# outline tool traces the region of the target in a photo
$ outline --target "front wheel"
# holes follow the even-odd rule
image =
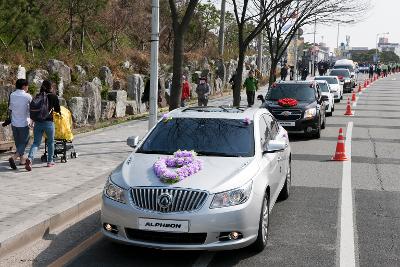
[[[326,114],[324,117],[323,123],[322,121],[321,129],[325,129],[326,127]]]
[[[291,182],[292,179],[291,174],[291,160],[289,160],[289,163],[287,172],[286,176],[285,183],[278,197],[278,200],[281,201],[288,199],[290,194]]]
[[[251,249],[256,252],[262,252],[266,246],[267,244],[268,235],[269,231],[269,205],[270,207],[269,199],[269,195],[266,193],[263,200],[262,207],[260,215],[258,234],[256,241],[252,244]]]

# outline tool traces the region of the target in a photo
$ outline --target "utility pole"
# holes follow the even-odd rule
[[[221,3],[221,8],[220,21],[219,40],[219,54],[222,58],[223,57],[224,51],[224,46],[225,28],[225,18],[226,4],[226,0],[222,0]]]
[[[315,15],[314,28],[314,32],[313,42],[312,55],[312,59],[311,74],[314,78],[315,74],[315,52],[316,48],[315,50],[316,34],[316,22],[317,18]]]
[[[150,87],[150,96],[149,103],[150,107],[149,118],[149,130],[156,125],[157,121],[158,105],[158,67],[159,45],[159,0],[152,0],[152,23],[151,46],[151,64]]]

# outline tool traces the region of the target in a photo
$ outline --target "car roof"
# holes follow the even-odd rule
[[[166,115],[175,118],[203,118],[226,119],[237,119],[242,120],[248,118],[253,118],[259,113],[268,113],[266,109],[255,108],[251,108],[243,106],[238,107],[226,106],[209,106],[205,107],[187,107],[176,109]],[[264,110],[266,112],[261,112]]]
[[[335,69],[332,69],[331,72],[338,71],[344,71],[351,72],[347,69],[343,68],[339,68]]]
[[[295,80],[291,81],[280,81],[276,84],[306,84],[315,83],[315,80],[298,81],[293,81]]]
[[[337,76],[317,76],[319,77],[315,77],[315,79],[322,78],[320,79],[327,78],[337,78]]]

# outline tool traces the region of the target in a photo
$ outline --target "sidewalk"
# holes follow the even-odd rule
[[[102,190],[108,174],[129,155],[132,149],[126,145],[126,139],[130,136],[137,135],[141,137],[146,134],[148,125],[147,119],[129,122],[79,135],[75,137],[74,144],[78,155],[78,159],[69,159],[66,164],[59,163],[53,168],[47,168],[40,160],[43,150],[39,151],[31,172],[26,172],[22,165],[16,172],[10,169],[7,161],[1,161],[0,166],[0,201],[2,205],[0,211],[0,256],[21,246],[42,237],[44,233],[49,232],[83,213],[87,210],[98,206]],[[232,96],[210,100],[209,105],[227,105],[232,103]],[[246,96],[242,94],[242,105],[246,104]],[[265,89],[258,92],[265,95]]]

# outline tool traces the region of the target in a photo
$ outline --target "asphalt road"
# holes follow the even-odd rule
[[[336,104],[334,116],[328,118],[326,128],[318,140],[305,138],[299,135],[290,135],[293,157],[293,185],[290,198],[275,205],[271,215],[271,227],[268,246],[262,253],[255,254],[246,249],[214,253],[202,252],[192,252],[162,251],[115,244],[100,237],[92,242],[81,242],[97,232],[99,221],[99,214],[95,213],[82,222],[73,225],[54,234],[54,241],[46,244],[39,243],[16,256],[15,260],[21,260],[24,253],[29,254],[33,250],[41,250],[29,265],[41,266],[52,262],[68,252],[75,251],[68,266],[335,266],[347,261],[354,259],[354,266],[400,266],[400,98],[400,75],[394,75],[384,80],[379,80],[362,94],[356,104],[354,117],[344,117],[345,101]],[[340,126],[352,133],[347,142],[351,149],[351,162],[347,163],[330,161],[335,149]],[[354,247],[353,251],[341,252],[340,246],[349,245],[349,241]],[[341,201],[347,197],[354,200],[343,205]],[[350,181],[350,188],[344,188],[345,184]],[[352,212],[350,218],[345,216],[348,211]]]

